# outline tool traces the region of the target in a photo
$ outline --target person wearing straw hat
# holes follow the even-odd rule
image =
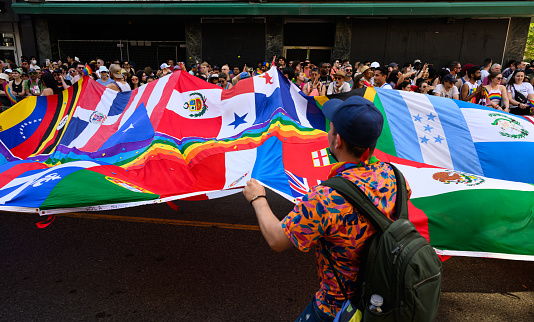
[[[340,70],[339,70],[334,74],[332,76],[335,81],[331,83],[328,87],[327,91],[327,95],[342,93],[350,91],[350,84],[346,81],[350,79],[350,77],[346,76],[344,72]]]
[[[124,79],[120,65],[116,64],[112,64],[109,68],[109,72],[110,76],[113,80],[114,81],[106,86],[106,87],[119,92],[127,91],[131,91],[131,87],[130,86]]]

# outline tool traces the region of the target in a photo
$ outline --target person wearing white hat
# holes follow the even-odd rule
[[[0,95],[2,96],[1,99],[1,104],[4,106],[11,106],[6,96],[6,92],[4,90],[6,85],[9,84],[9,77],[8,75],[4,73],[0,73]]]
[[[5,73],[0,73],[0,80],[7,81],[9,81],[9,75],[8,75]],[[0,85],[4,83],[0,81]]]
[[[376,62],[372,62],[370,66],[372,68],[380,68],[380,64],[379,63],[375,61]]]
[[[172,73],[172,72],[169,68],[170,66],[166,63],[164,63],[160,65],[160,70],[162,71],[161,74],[162,77]]]
[[[113,83],[113,81],[110,77],[108,68],[106,66],[102,65],[98,70],[100,77],[97,81],[97,83],[99,83],[105,86],[106,86]]]
[[[122,70],[119,64],[113,64],[109,66],[109,71],[110,75],[113,80],[114,81],[106,86],[106,87],[115,91],[121,92],[126,91],[131,91],[131,87],[130,86],[124,79],[124,75],[122,74]]]
[[[10,80],[11,80],[13,79],[12,74],[12,70],[10,69],[5,69],[4,72],[5,73],[8,75]]]

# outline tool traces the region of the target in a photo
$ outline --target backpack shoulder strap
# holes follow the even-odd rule
[[[408,219],[408,207],[407,200],[408,202],[406,183],[405,179],[402,173],[392,164],[388,163],[392,168],[394,172],[396,180],[397,186],[397,193],[395,206],[395,210],[396,218],[401,219]]]
[[[374,226],[383,232],[388,228],[392,221],[382,213],[357,185],[349,180],[340,176],[336,176],[321,183],[321,185],[330,187],[335,190],[356,208],[360,214],[370,219]],[[407,193],[405,180],[403,175],[393,164],[389,164],[392,168],[394,172],[397,184],[397,193],[395,205],[395,210],[396,218],[401,219],[408,219]]]

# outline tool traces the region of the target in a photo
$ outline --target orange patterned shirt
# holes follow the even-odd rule
[[[292,211],[281,221],[284,231],[293,244],[300,250],[306,252],[315,247],[320,283],[320,288],[315,295],[316,305],[324,312],[333,316],[338,312],[345,299],[338,285],[328,261],[324,256],[319,238],[323,237],[335,263],[336,268],[350,298],[355,291],[355,284],[361,260],[364,243],[376,230],[366,218],[358,213],[342,196],[329,187],[319,185],[313,188]],[[329,178],[340,175],[356,183],[382,212],[393,219],[396,196],[396,182],[393,170],[388,164],[380,162],[375,156],[363,164],[345,163],[338,163],[332,168]],[[407,183],[408,198],[412,192]]]

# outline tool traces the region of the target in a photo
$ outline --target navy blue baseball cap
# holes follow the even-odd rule
[[[345,140],[356,147],[365,148],[371,148],[376,146],[379,137],[382,131],[384,119],[381,113],[372,102],[360,96],[353,96],[344,101],[337,99],[330,99],[323,105],[322,110],[325,115],[333,124],[338,134]]]

